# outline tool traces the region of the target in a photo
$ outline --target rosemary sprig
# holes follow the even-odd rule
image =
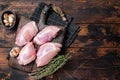
[[[55,58],[47,65],[43,67],[40,67],[36,70],[29,74],[30,77],[34,79],[40,79],[44,77],[52,74],[62,67],[71,57],[71,52],[69,52],[65,55],[59,55]]]

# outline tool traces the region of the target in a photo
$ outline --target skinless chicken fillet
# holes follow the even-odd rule
[[[23,26],[23,27],[19,32],[17,35],[16,40],[15,44],[16,43],[19,46],[24,46],[21,50],[18,57],[17,56],[18,62],[21,65],[26,65],[32,62],[36,58],[36,61],[37,67],[46,65],[47,64],[52,60],[52,58],[56,56],[61,49],[62,45],[58,43],[48,42],[50,41],[54,38],[55,38],[57,34],[60,30],[60,28],[55,26],[48,26],[46,27],[37,34],[38,30],[38,29],[35,22],[33,21],[30,22]],[[39,44],[39,48],[37,54],[36,53],[33,43],[37,44],[38,46]],[[33,40],[33,42],[29,42],[31,41],[32,38]],[[35,57],[37,56],[37,58]]]
[[[22,28],[18,33],[16,37],[15,44],[18,46],[23,46],[32,40],[33,37],[37,34],[38,30],[38,29],[35,22],[33,21],[32,21],[28,23],[22,27]]]
[[[58,43],[49,42],[47,43],[46,43],[40,46],[40,47],[37,53],[37,57],[36,61],[37,67],[46,65],[47,64],[52,60],[52,58],[56,56],[60,50],[62,46],[62,45]]]
[[[18,57],[17,56],[18,62],[20,65],[26,65],[33,61],[34,59],[35,61],[36,56],[36,52],[34,46],[32,42],[30,42],[26,44],[21,50]]]
[[[61,29],[55,26],[49,26],[47,27],[46,27],[36,35],[33,41],[34,41],[34,43],[38,44],[36,45],[41,45],[52,40],[52,39],[56,37],[57,34],[60,30]]]

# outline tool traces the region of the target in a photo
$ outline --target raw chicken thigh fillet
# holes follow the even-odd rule
[[[18,33],[16,37],[16,39],[15,44],[19,46],[23,46],[29,42],[30,42],[33,37],[37,34],[38,30],[38,29],[35,22],[33,21],[32,21],[28,23],[22,27],[22,28]]]
[[[34,46],[32,42],[30,42],[26,44],[21,50],[18,57],[17,56],[18,62],[20,65],[26,65],[33,61],[34,59],[35,61],[36,56],[36,52]]]
[[[56,56],[60,50],[62,46],[62,45],[58,43],[49,42],[47,43],[46,43],[40,46],[40,47],[37,53],[37,60],[36,58],[37,67],[46,65],[47,64],[52,60],[52,58]]]
[[[34,39],[34,43],[38,44],[36,45],[41,45],[47,42],[52,40],[52,39],[56,37],[57,34],[60,30],[60,28],[56,26],[48,26],[46,27],[36,35]]]
[[[17,35],[16,40],[16,42],[15,43],[19,46],[24,46],[21,50],[18,57],[17,56],[18,62],[21,65],[26,65],[30,63],[36,59],[36,61],[37,67],[46,65],[47,64],[52,60],[52,58],[56,56],[61,49],[62,45],[58,43],[48,42],[50,41],[57,36],[58,32],[62,29],[56,26],[48,26],[43,29],[38,33],[38,29],[35,22],[33,21],[32,21],[28,23],[22,27],[22,28]],[[39,44],[39,48],[37,53],[36,55],[36,51],[34,47],[33,43],[37,44],[38,46]]]

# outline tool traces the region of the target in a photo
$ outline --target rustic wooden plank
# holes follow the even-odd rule
[[[74,53],[73,57],[78,57],[78,59],[95,59],[107,56],[111,55],[110,56],[116,57],[120,56],[120,52],[119,54],[120,50],[119,48],[100,48],[86,47],[81,47],[79,48],[68,48],[68,51],[73,51]]]
[[[84,37],[78,36],[76,40],[72,43],[70,47],[77,47],[75,48],[80,47],[103,47],[101,48],[108,47],[120,47],[120,44],[119,39],[120,41],[119,37],[107,37],[103,38],[89,37],[84,36],[86,37]]]
[[[67,13],[73,16],[74,16],[74,18],[75,22],[80,23],[120,23],[120,17],[119,19],[120,11],[120,1],[116,0],[96,0],[98,1],[94,0],[69,0],[69,2],[64,0],[63,1],[63,5],[62,9]]]
[[[120,24],[79,24],[80,26],[80,30],[76,39],[71,46],[72,47],[120,47]]]
[[[4,69],[8,67],[8,63],[7,65],[8,62],[6,58],[6,55],[8,51],[8,49],[4,48],[0,48],[0,69]]]
[[[120,68],[108,69],[98,69],[92,68],[88,69],[84,68],[85,69],[76,67],[76,64],[73,69],[72,67],[71,69],[71,65],[70,67],[66,67],[66,69],[63,69],[61,72],[61,70],[57,73],[55,74],[53,79],[51,80],[57,80],[55,79],[60,80],[65,80],[63,79],[70,80],[119,80],[120,78],[120,77],[117,77],[120,75],[118,71],[120,70]],[[76,68],[78,69],[75,69]]]
[[[120,47],[119,37],[102,37],[104,38],[100,37],[101,38],[93,37],[86,36],[82,37],[84,36],[80,37],[82,36],[77,36],[77,39],[72,43],[70,47],[104,47],[102,48],[107,47]]]
[[[111,36],[111,37],[114,36],[112,37],[117,36],[119,37],[120,35],[120,26],[119,28],[120,24],[78,24],[80,27],[80,33],[79,31],[78,35],[83,36],[96,36],[100,37]]]

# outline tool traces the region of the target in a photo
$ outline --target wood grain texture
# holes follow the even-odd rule
[[[80,30],[76,39],[72,45],[70,46],[73,47],[120,47],[120,24],[79,24],[80,26]]]
[[[97,0],[71,0],[68,2],[65,0],[63,0],[64,4],[63,2],[63,7],[62,7],[65,12],[70,14],[74,16],[75,20],[75,22],[80,23],[120,23],[120,19],[119,16],[120,12],[119,9],[120,11],[120,6],[119,4],[120,2],[116,0],[104,0],[106,1],[100,0],[95,1]]]
[[[61,8],[66,13],[74,17],[74,22],[78,25],[80,26],[80,30],[75,40],[68,49],[68,51],[73,51],[72,57],[65,66],[57,71],[56,73],[45,78],[45,80],[120,80],[120,29],[120,1],[118,0],[68,0],[70,1],[62,0],[18,0],[20,1],[14,0],[1,0],[0,3],[0,16],[4,10],[11,10],[16,12],[18,15],[27,17],[28,18],[30,17],[36,7],[40,2],[44,2],[48,4],[50,3],[54,3]],[[8,30],[5,30],[1,22],[1,17],[0,19],[0,80],[30,80],[26,73],[25,72],[10,68],[8,65],[8,62],[6,58],[9,51],[13,46],[14,44],[14,40],[16,33]],[[24,22],[25,18],[23,21]]]

